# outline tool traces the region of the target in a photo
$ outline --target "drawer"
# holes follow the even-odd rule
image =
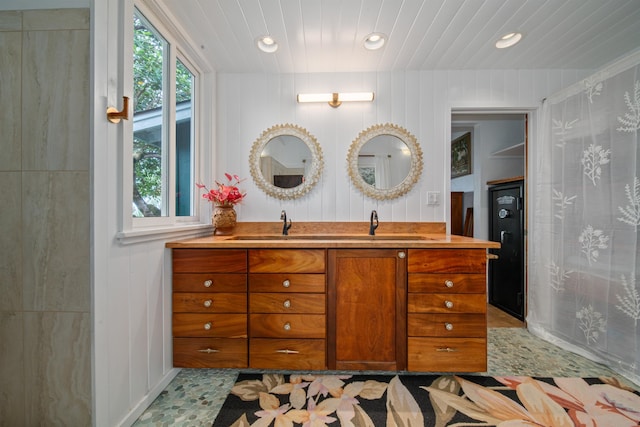
[[[305,273],[325,273],[325,249],[251,249],[249,252],[249,271],[254,273],[259,272]]]
[[[191,293],[182,292],[173,294],[173,312],[195,312],[218,313],[246,313],[247,309],[247,297],[246,293],[199,293],[201,292]]]
[[[255,293],[250,295],[249,300],[249,312],[254,313],[291,313],[314,314],[325,314],[326,301],[325,294],[278,293]]]
[[[410,293],[408,296],[408,304],[407,309],[408,313],[486,313],[486,308],[487,302],[485,294],[439,294],[417,293]]]
[[[484,293],[486,288],[486,274],[455,274],[457,273],[443,274],[412,273],[408,277],[408,292],[431,292],[435,293],[439,292],[454,293]]]
[[[487,351],[486,339],[482,338],[427,338],[409,337],[408,342],[408,370],[426,372],[485,372],[487,368]]]
[[[484,274],[486,271],[486,249],[408,249],[407,266],[409,273],[475,273]]]
[[[248,344],[246,338],[173,338],[173,367],[198,368],[244,368],[248,367]]]
[[[183,313],[173,313],[173,337],[212,337],[247,338],[247,314],[205,314]]]
[[[173,290],[179,292],[246,292],[247,286],[247,278],[246,274],[230,274],[194,273],[178,273],[173,275]]]
[[[320,338],[324,339],[326,334],[326,319],[325,315],[306,314],[249,314],[250,324],[250,337],[279,338]]]
[[[233,250],[227,249],[172,249],[172,257],[173,273],[191,272],[196,273],[200,272],[219,273],[245,273],[247,270],[247,251],[244,249],[237,249]]]
[[[326,343],[324,339],[273,339],[255,338],[250,340],[249,353],[249,368],[264,369],[313,370],[326,370]]]
[[[250,292],[273,292],[324,293],[326,288],[325,283],[325,274],[287,274],[274,273],[270,274],[249,274],[249,286]]]
[[[408,336],[443,337],[486,337],[487,325],[485,314],[452,314],[408,314],[407,328]]]

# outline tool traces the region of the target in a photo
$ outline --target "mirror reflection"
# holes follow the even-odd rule
[[[254,142],[249,159],[251,175],[257,186],[270,196],[280,199],[296,199],[307,193],[319,180],[323,166],[322,151],[316,139],[305,129],[295,125],[286,124],[274,126],[264,131]]]
[[[279,188],[292,188],[302,185],[308,172],[308,166],[311,162],[312,153],[308,146],[298,137],[291,135],[281,135],[275,137],[268,141],[263,150],[260,157],[260,167],[262,174],[270,183]]]
[[[420,177],[422,170],[422,152],[416,138],[404,128],[393,124],[380,124],[371,127],[361,132],[351,145],[348,155],[348,169],[350,177],[354,185],[367,196],[380,200],[387,200],[399,197],[410,191]]]
[[[358,170],[364,182],[378,189],[389,189],[397,186],[402,183],[409,173],[411,165],[411,154],[409,149],[405,143],[399,138],[393,135],[384,134],[375,137],[371,139],[363,145],[358,155]]]

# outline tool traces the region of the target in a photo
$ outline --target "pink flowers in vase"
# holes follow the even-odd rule
[[[235,205],[241,202],[246,195],[246,193],[242,193],[237,186],[240,183],[245,179],[239,179],[238,175],[232,175],[228,173],[225,173],[225,177],[227,178],[228,184],[221,183],[216,180],[217,189],[213,189],[209,190],[204,184],[196,183],[197,187],[206,191],[202,196],[209,201],[218,205],[229,206]]]

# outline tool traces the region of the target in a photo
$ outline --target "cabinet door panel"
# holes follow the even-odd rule
[[[356,366],[360,369],[380,369],[380,365],[390,369],[404,369],[406,350],[404,338],[406,334],[406,269],[405,258],[397,255],[402,250],[388,249],[348,250],[338,249],[329,251],[329,307],[333,310],[330,315],[329,367],[333,369],[342,366]]]
[[[252,313],[290,313],[313,314],[325,314],[326,299],[324,294],[270,293],[258,293],[250,295],[250,307],[249,311]]]
[[[485,274],[486,270],[486,249],[409,249],[408,254],[408,272],[411,273],[421,272],[426,273],[451,273],[455,272],[466,273],[476,273]]]

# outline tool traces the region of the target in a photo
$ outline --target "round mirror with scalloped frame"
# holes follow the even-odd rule
[[[266,130],[254,141],[250,154],[250,171],[253,179],[257,186],[270,196],[283,200],[299,198],[309,192],[318,181],[321,175],[323,167],[323,157],[321,148],[315,137],[302,127],[290,124],[279,124]]]
[[[387,123],[375,125],[361,132],[352,143],[348,155],[348,172],[354,185],[367,196],[379,200],[390,200],[401,196],[409,192],[418,180],[422,172],[423,165],[421,149],[415,137],[405,129],[397,125]]]

